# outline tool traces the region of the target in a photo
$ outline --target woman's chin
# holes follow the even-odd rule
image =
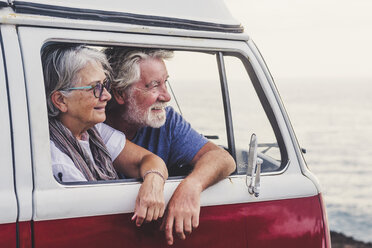
[[[94,120],[94,125],[96,125],[96,124],[104,122],[106,120],[106,116],[105,113],[103,113],[101,114],[96,116],[96,118]]]

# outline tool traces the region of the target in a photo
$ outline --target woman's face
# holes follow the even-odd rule
[[[71,126],[75,129],[88,129],[92,127],[96,124],[105,121],[106,117],[105,112],[105,107],[107,103],[111,98],[110,93],[104,88],[101,98],[97,98],[95,97],[92,89],[73,90],[65,99],[65,103],[67,107],[67,110],[64,114],[64,120],[69,122],[67,126]],[[106,76],[100,63],[90,63],[85,67],[79,71],[78,76],[81,80],[80,82],[76,83],[74,87],[90,86],[90,85],[94,86],[98,82],[102,84],[106,77]]]

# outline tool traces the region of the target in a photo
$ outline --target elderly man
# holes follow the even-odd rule
[[[198,133],[177,113],[170,107],[166,107],[167,102],[171,99],[166,86],[168,75],[164,60],[174,56],[171,51],[162,50],[111,48],[105,50],[113,70],[113,91],[114,99],[109,106],[107,116],[107,124],[125,133],[126,137],[133,142],[153,152],[163,159],[171,172],[174,166],[189,164],[193,166],[193,170],[178,186],[168,204],[167,211],[162,224],[168,244],[173,244],[173,228],[179,238],[183,239],[199,225],[200,201],[200,193],[211,185],[226,177],[235,170],[235,162],[229,153],[210,142]]]

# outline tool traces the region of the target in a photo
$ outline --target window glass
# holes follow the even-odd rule
[[[238,173],[246,173],[247,164],[248,158],[247,158],[251,134],[256,133],[258,144],[258,156],[263,159],[262,170],[264,172],[277,170],[280,166],[281,162],[280,152],[277,141],[272,128],[253,86],[249,76],[242,62],[238,57],[226,56],[224,58],[228,85],[229,89],[233,121],[237,160]]]
[[[181,112],[184,118],[191,124],[193,128],[216,144],[227,148],[227,139],[224,114],[223,102],[221,92],[220,80],[218,70],[217,62],[215,54],[210,54],[198,52],[192,52],[176,51],[173,58],[166,62],[168,70],[170,83],[174,94],[170,103],[177,111]],[[179,109],[175,101],[178,101]],[[169,88],[170,94],[171,89]]]

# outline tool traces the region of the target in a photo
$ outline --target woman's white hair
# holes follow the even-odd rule
[[[64,94],[68,94],[68,88],[74,87],[74,85],[81,80],[79,77],[79,71],[89,64],[101,64],[106,74],[110,75],[111,68],[104,53],[92,48],[80,45],[57,44],[59,45],[50,45],[43,48],[41,56],[43,68],[48,111],[49,118],[58,116],[60,112],[58,108],[52,103],[51,96],[55,91],[59,91]]]

